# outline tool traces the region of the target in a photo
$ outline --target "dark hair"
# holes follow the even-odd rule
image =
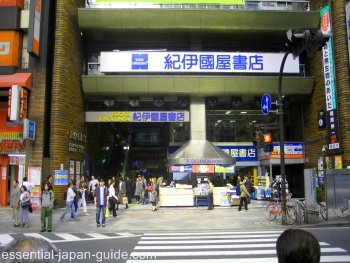
[[[22,186],[24,190],[27,191],[27,187],[25,185],[21,185],[21,188]]]
[[[48,175],[47,178],[48,181],[52,176],[53,175]]]
[[[277,255],[279,263],[320,263],[320,246],[318,240],[310,233],[306,231],[299,229],[288,229],[283,232],[277,240],[276,247]]]
[[[23,181],[27,181],[27,177],[23,177]]]
[[[15,183],[19,184],[19,181],[16,179],[12,181],[17,182]]]
[[[42,185],[42,193],[45,189],[45,185],[49,186],[48,187],[48,191],[52,189],[50,189],[50,184],[46,182],[45,181]]]

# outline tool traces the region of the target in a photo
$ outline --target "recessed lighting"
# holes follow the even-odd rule
[[[243,111],[239,113],[243,114],[246,114],[248,112]]]
[[[254,123],[256,123],[256,120],[251,121]]]
[[[226,114],[230,114],[232,112],[230,111],[226,111],[225,115]]]
[[[234,120],[229,121],[232,122],[232,123],[236,121]]]
[[[222,122],[222,120],[217,120],[218,123]]]

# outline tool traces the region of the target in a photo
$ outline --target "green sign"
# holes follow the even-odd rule
[[[159,0],[154,2],[150,0],[137,0],[139,1],[135,1],[140,3],[145,2],[159,4],[216,4],[235,5],[243,5],[243,0],[170,0],[172,1],[166,0]],[[123,3],[127,2],[131,2],[135,3],[136,2],[133,0],[95,0],[96,3],[117,3],[119,2]]]

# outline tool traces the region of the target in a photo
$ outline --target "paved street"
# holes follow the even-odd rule
[[[150,205],[130,204],[127,210],[124,206],[120,206],[116,218],[111,217],[107,219],[106,228],[97,228],[95,221],[95,207],[91,204],[88,205],[89,216],[84,216],[82,210],[78,209],[77,215],[82,218],[82,221],[77,222],[71,219],[69,214],[66,215],[65,222],[60,222],[59,218],[64,209],[54,209],[53,216],[53,232],[57,233],[62,232],[106,232],[115,231],[135,233],[139,232],[166,231],[187,231],[210,230],[223,231],[244,230],[248,228],[251,230],[282,230],[291,227],[300,227],[350,226],[350,218],[338,218],[333,211],[329,211],[329,221],[325,222],[320,215],[319,224],[305,224],[303,221],[301,226],[295,224],[292,226],[283,226],[280,217],[272,221],[268,221],[265,216],[265,209],[268,202],[252,200],[251,204],[248,211],[238,211],[236,206],[228,207],[215,207],[215,209],[207,211],[205,206],[195,207],[160,207],[158,211],[153,212]],[[19,233],[40,232],[40,210],[34,211],[30,216],[29,228],[26,229],[14,227],[11,218],[11,209],[8,207],[0,207],[0,233]]]

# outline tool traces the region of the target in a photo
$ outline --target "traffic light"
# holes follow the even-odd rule
[[[274,148],[272,141],[273,143],[272,135],[270,133],[267,133],[263,134],[263,148],[265,152],[272,152]]]
[[[256,146],[257,149],[259,149],[263,147],[263,141],[264,143],[263,135],[261,131],[256,131],[252,133],[254,139],[253,140],[253,145]]]
[[[327,42],[331,36],[330,34],[323,34],[322,31],[317,28],[299,28],[293,33],[291,29],[287,30],[288,45],[291,49],[294,59],[300,55],[304,51],[306,51],[308,57],[312,57],[316,51],[319,51]]]

